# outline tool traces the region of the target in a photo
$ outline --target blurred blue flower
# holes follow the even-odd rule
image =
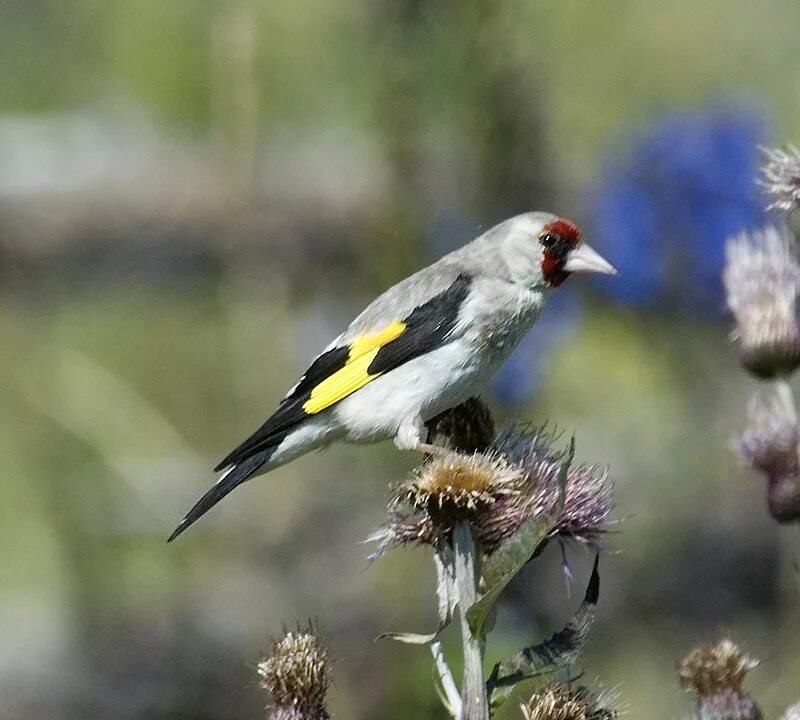
[[[702,315],[716,314],[724,308],[721,275],[726,237],[763,225],[765,217],[755,180],[760,158],[757,147],[764,137],[764,123],[758,115],[740,108],[719,108],[708,111],[686,112],[663,118],[635,142],[627,158],[607,164],[596,197],[593,234],[601,251],[621,272],[620,278],[597,280],[604,291],[622,302],[637,306],[675,307]]]

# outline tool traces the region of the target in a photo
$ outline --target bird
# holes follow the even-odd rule
[[[435,455],[443,450],[424,441],[425,422],[478,394],[537,320],[551,292],[563,284],[571,273],[618,274],[615,268],[584,241],[582,232],[574,222],[547,212],[534,211],[507,218],[467,244],[404,279],[377,297],[321,352],[261,426],[220,461],[214,471],[222,471],[216,483],[198,500],[169,537],[171,542],[242,483],[334,442],[369,443],[392,438],[397,448]]]

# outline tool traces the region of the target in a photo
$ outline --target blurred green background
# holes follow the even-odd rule
[[[631,717],[677,717],[691,706],[674,679],[674,663],[692,644],[728,630],[764,663],[748,680],[769,718],[797,699],[800,655],[797,528],[778,529],[765,510],[763,482],[740,469],[730,447],[756,385],[738,367],[718,280],[725,235],[763,221],[755,178],[758,142],[800,141],[800,5],[794,0],[625,1],[439,0],[6,0],[0,4],[0,543],[0,718],[256,718],[267,702],[255,685],[254,662],[282,625],[315,618],[337,657],[331,708],[338,718],[440,718],[427,651],[372,640],[382,630],[427,630],[435,620],[431,563],[422,551],[396,551],[370,565],[362,540],[383,521],[389,484],[403,477],[416,459],[390,446],[338,447],[307,457],[243,487],[172,546],[163,542],[190,504],[213,482],[213,464],[261,423],[307,363],[374,294],[509,214],[549,209],[580,222],[591,242],[624,270],[614,286],[572,278],[487,398],[500,419],[550,420],[576,435],[579,460],[610,465],[616,482],[616,529],[603,560],[600,616],[582,664],[588,678],[618,692]],[[488,653],[492,660],[563,625],[577,603],[591,558],[579,549],[569,551],[578,585],[569,598],[555,547],[509,591]],[[501,717],[517,717],[513,702]]]

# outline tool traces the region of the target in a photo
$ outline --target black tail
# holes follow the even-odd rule
[[[167,540],[171,542],[234,489],[253,475],[264,465],[268,457],[261,453],[257,456],[252,456],[235,465],[235,467],[222,477],[192,508],[181,521]]]

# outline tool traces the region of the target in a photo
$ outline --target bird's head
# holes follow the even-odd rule
[[[569,220],[545,212],[531,212],[510,219],[500,225],[501,253],[513,280],[531,287],[553,288],[562,284],[571,273],[588,273],[617,274],[617,270],[584,241],[581,230]]]

